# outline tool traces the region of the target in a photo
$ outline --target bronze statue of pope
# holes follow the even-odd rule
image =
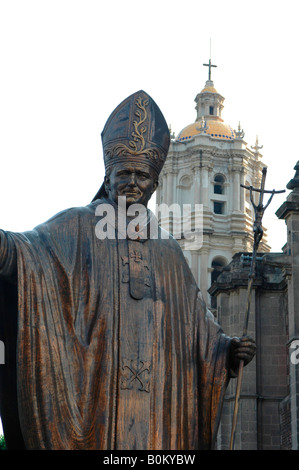
[[[225,391],[230,378],[235,376],[241,358],[247,364],[255,355],[255,342],[251,337],[233,338],[226,336],[206,306],[178,243],[170,234],[167,238],[159,225],[155,237],[146,236],[154,215],[146,207],[158,184],[158,177],[166,158],[170,140],[168,127],[160,110],[152,98],[142,90],[126,98],[111,114],[102,133],[105,173],[104,182],[91,203],[86,206],[64,210],[32,230],[24,233],[0,232],[0,338],[5,344],[5,365],[0,365],[0,412],[8,448],[44,449],[179,450],[210,449],[214,446]],[[124,210],[140,205],[145,208],[144,223],[135,227],[135,236],[121,230],[117,218],[106,218],[106,231],[97,237],[97,225],[110,206],[116,215],[120,213],[119,199],[125,200]],[[132,217],[125,217],[125,229],[132,221]]]

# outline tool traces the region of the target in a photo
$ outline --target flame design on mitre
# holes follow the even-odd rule
[[[133,94],[124,100],[111,114],[106,123],[102,133],[102,141],[104,153],[104,158],[105,168],[107,169],[119,162],[127,161],[134,162],[146,163],[152,167],[159,174],[164,164],[167,154],[170,142],[170,135],[168,127],[164,117],[161,111],[153,99],[145,92],[141,90]]]

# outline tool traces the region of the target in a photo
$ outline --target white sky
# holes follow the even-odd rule
[[[207,68],[201,65],[209,60],[210,37],[212,41],[212,62],[218,66],[211,71],[216,89],[225,97],[224,121],[236,129],[240,120],[248,145],[254,145],[257,134],[268,169],[267,184],[268,189],[283,189],[294,174],[293,168],[299,158],[297,135],[299,96],[296,90],[299,84],[298,53],[299,38],[298,17],[298,0],[225,0],[180,0],[0,0],[0,150],[1,160],[0,201],[0,227],[7,230],[22,231],[30,229],[66,207],[89,204],[101,184],[104,175],[100,134],[111,111],[128,95],[142,88],[155,99],[175,133],[196,119],[194,98],[203,87],[207,78]],[[274,198],[266,213],[264,221],[269,230],[268,240],[274,251],[279,251],[287,239],[284,221],[278,221],[274,213],[285,199],[286,194]]]
[[[240,120],[248,145],[254,145],[257,134],[268,169],[267,188],[283,189],[294,174],[293,168],[299,156],[297,149],[296,130],[299,99],[295,89],[299,81],[297,61],[298,31],[297,0],[222,1],[166,0],[137,1],[133,0],[0,0],[0,153],[1,157],[0,212],[0,228],[15,231],[29,230],[64,208],[88,204],[97,191],[103,179],[102,151],[100,134],[107,118],[116,105],[131,93],[143,88],[153,97],[176,133],[196,118],[194,98],[203,87],[207,78],[207,68],[201,65],[209,60],[210,37],[212,41],[212,62],[218,66],[212,69],[212,78],[218,91],[225,97],[224,120],[236,129]],[[275,212],[284,199],[285,195],[275,197],[266,213],[265,222],[269,228],[269,241],[274,250],[280,250],[286,239],[285,222],[276,220]]]

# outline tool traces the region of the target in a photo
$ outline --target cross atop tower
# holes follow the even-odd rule
[[[213,65],[211,62],[211,58],[210,57],[209,62],[208,64],[203,64],[204,66],[208,66],[209,68],[209,82],[211,79],[211,68],[213,67],[217,67],[217,65]]]

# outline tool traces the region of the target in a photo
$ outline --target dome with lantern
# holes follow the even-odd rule
[[[231,141],[235,139],[236,137],[235,131],[229,125],[225,123],[221,116],[221,114],[223,107],[224,97],[220,95],[216,89],[215,89],[213,81],[210,79],[207,80],[204,89],[195,97],[197,116],[196,121],[182,129],[176,137],[176,142],[182,142],[187,141],[198,135],[208,135],[213,139]]]

